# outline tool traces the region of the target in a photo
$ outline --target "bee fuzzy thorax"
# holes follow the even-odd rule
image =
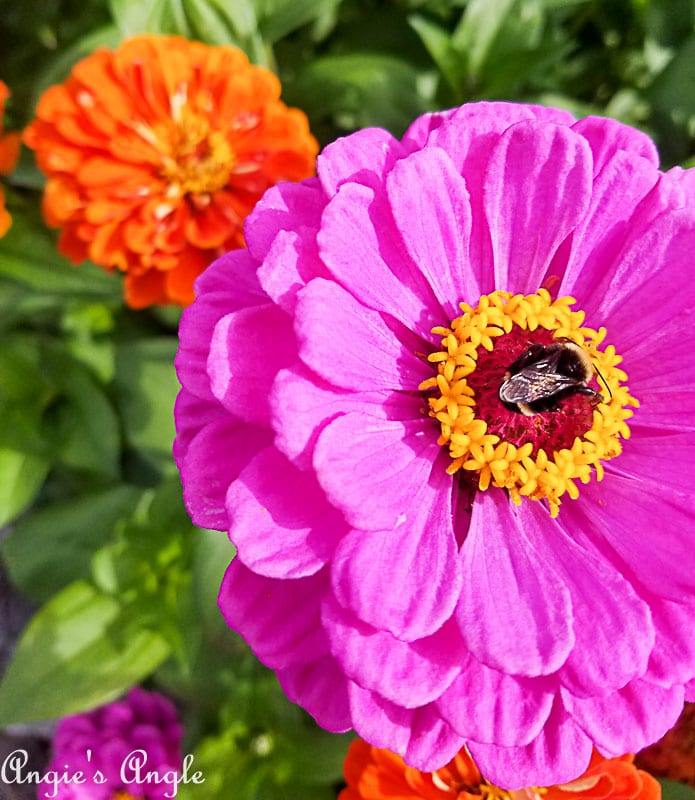
[[[588,386],[594,375],[594,369],[589,355],[585,349],[572,340],[562,340],[547,345],[533,344],[516,359],[505,372],[499,390],[499,399],[509,408],[529,416],[549,410],[557,410],[559,399],[575,394],[582,394],[600,401],[601,394]]]
[[[514,295],[504,291],[482,296],[477,307],[461,304],[463,314],[446,327],[432,329],[441,338],[442,350],[429,355],[437,374],[419,386],[428,396],[429,414],[440,426],[439,444],[447,448],[452,459],[447,471],[471,479],[479,490],[497,487],[506,489],[515,504],[525,498],[545,500],[552,515],[558,514],[561,495],[578,496],[577,478],[582,483],[603,477],[602,462],[621,453],[621,440],[630,437],[627,422],[638,403],[628,392],[625,373],[616,366],[621,360],[612,346],[601,347],[607,331],[585,327],[583,312],[570,310],[574,298],[564,297],[553,301],[543,288],[533,295]],[[606,396],[590,385],[599,376],[606,389]]]

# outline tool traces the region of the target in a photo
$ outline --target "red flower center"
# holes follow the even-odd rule
[[[510,366],[534,345],[547,347],[557,343],[551,332],[543,328],[530,331],[515,327],[511,332],[495,339],[493,351],[481,350],[478,356],[476,369],[468,378],[468,385],[474,390],[478,417],[487,422],[487,431],[518,447],[527,442],[532,442],[534,454],[543,449],[550,453],[563,448],[571,448],[575,438],[583,436],[592,426],[594,409],[597,403],[597,397],[579,393],[567,393],[557,399],[552,408],[528,415],[501,402],[499,391]]]

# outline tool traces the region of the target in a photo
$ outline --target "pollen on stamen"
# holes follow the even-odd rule
[[[428,397],[429,413],[440,425],[439,445],[447,447],[451,460],[446,473],[461,473],[475,480],[480,491],[495,487],[506,489],[513,503],[520,505],[524,498],[545,501],[552,517],[558,515],[562,497],[578,498],[583,484],[604,478],[604,462],[621,454],[622,440],[630,437],[628,422],[639,402],[628,393],[626,373],[617,366],[622,360],[612,345],[600,348],[607,334],[605,327],[594,329],[584,326],[585,312],[570,309],[576,300],[566,296],[553,301],[545,288],[533,295],[521,295],[498,291],[482,297],[476,307],[461,302],[462,315],[453,320],[450,327],[437,326],[432,332],[441,337],[441,349],[427,356],[437,373],[418,386]],[[507,368],[533,344],[547,346],[559,342],[572,342],[588,354],[597,377],[602,376],[595,390],[565,394],[552,409],[526,415],[506,406],[497,396]]]

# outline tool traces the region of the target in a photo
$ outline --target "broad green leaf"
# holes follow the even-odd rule
[[[293,89],[293,102],[299,97],[304,97],[304,107],[312,116],[333,115],[340,126],[349,129],[378,124],[397,134],[403,132],[416,116],[426,110],[430,98],[420,72],[401,59],[387,55],[363,53],[319,57],[308,65],[299,77]]]
[[[185,637],[197,634],[195,623],[191,618],[191,568],[196,532],[183,506],[180,480],[176,477],[161,482],[156,489],[144,490],[130,513],[116,525],[116,534],[111,542],[96,553],[92,562],[92,573],[95,583],[101,590],[127,604],[127,613],[141,624],[159,632],[168,642],[177,656],[183,658]]]
[[[233,44],[242,47],[242,40],[233,24],[227,17],[225,13],[208,0],[184,0],[186,17],[189,21],[194,37],[210,45]]]
[[[46,374],[44,367],[44,351],[38,336],[26,333],[3,334],[0,352],[0,436],[0,446],[44,458],[51,457],[51,448],[44,429],[43,416],[47,407],[56,397],[56,388]]]
[[[211,45],[220,45],[233,44],[242,48],[253,62],[268,66],[268,60],[263,41],[258,33],[255,12],[251,0],[238,0],[233,4],[220,0],[182,0],[185,13],[195,37]]]
[[[98,298],[119,298],[122,292],[118,276],[109,274],[102,269],[90,263],[79,266],[73,265],[58,253],[53,235],[45,229],[33,224],[22,214],[15,214],[10,230],[0,241],[0,275],[31,287],[38,292],[64,295],[77,295]]]
[[[474,75],[478,74],[487,58],[494,41],[504,24],[507,16],[513,12],[519,0],[498,0],[492,3],[487,0],[470,0],[458,25],[452,36],[452,44],[455,50],[459,51],[467,57],[469,72]]]
[[[141,627],[121,615],[119,602],[100,593],[85,581],[69,585],[38,611],[26,628],[0,686],[0,726],[64,716],[111,701],[152,672],[168,655],[169,647],[159,634]]]
[[[229,540],[226,533],[217,531],[205,530],[200,530],[196,535],[194,546],[194,556],[192,582],[194,608],[203,626],[218,629],[222,618],[217,605],[217,597],[222,580],[227,568],[235,556],[236,550]]]
[[[19,521],[2,543],[0,549],[8,567],[13,581],[20,589],[37,602],[43,602],[71,582],[89,573],[91,559],[95,552],[113,537],[115,524],[120,519],[129,516],[142,492],[134,487],[122,485],[107,490],[61,501],[40,507]]]
[[[50,464],[46,459],[10,449],[2,448],[0,452],[0,527],[4,526],[26,508],[36,496],[40,490],[47,475]]]
[[[449,84],[455,92],[460,92],[465,73],[465,58],[452,47],[450,32],[422,15],[411,15],[408,19],[409,23],[419,36],[430,55]]]
[[[262,33],[269,41],[274,42],[285,36],[300,27],[321,17],[335,13],[342,0],[255,0],[254,4],[260,21],[260,28]]]
[[[655,107],[679,121],[695,117],[695,91],[684,91],[684,87],[695,87],[695,34],[692,34],[678,51],[671,62],[656,80],[649,91],[649,95]]]
[[[123,342],[116,347],[115,378],[116,398],[122,420],[127,445],[141,452],[142,457],[152,459],[157,466],[174,471],[171,450],[174,436],[173,405],[180,387],[176,375],[173,363],[178,344],[175,338],[159,337]]]
[[[681,783],[664,779],[659,779],[662,789],[662,800],[695,800],[695,789]]]
[[[145,32],[156,34],[177,34],[183,36],[190,36],[191,32],[183,7],[184,0],[150,0],[150,2],[133,2],[133,0],[109,0],[109,5],[113,19],[124,37],[128,37]]]
[[[75,469],[90,471],[111,479],[118,477],[120,466],[120,440],[119,423],[110,401],[101,387],[89,370],[71,356],[58,344],[47,346],[46,371],[56,387],[58,394],[52,410],[52,423],[55,434],[56,457],[65,465]]]

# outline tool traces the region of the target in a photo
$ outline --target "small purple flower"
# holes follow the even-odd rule
[[[692,474],[695,467],[695,279],[695,178],[692,171],[659,172],[656,149],[648,136],[608,118],[575,119],[560,110],[501,103],[480,103],[421,117],[399,141],[383,130],[368,129],[334,142],[319,157],[318,178],[269,190],[246,223],[247,250],[222,257],[197,281],[197,301],[183,314],[177,367],[183,388],[177,401],[175,453],[190,513],[198,526],[227,530],[238,552],[223,581],[219,602],[226,620],[276,672],[285,692],[331,731],[354,728],[369,744],[401,753],[409,764],[427,772],[443,766],[465,743],[489,780],[510,788],[566,782],[585,771],[594,744],[607,758],[637,750],[660,737],[675,721],[683,705],[684,685],[695,677],[695,560]]]
[[[134,687],[126,698],[84,713],[64,718],[58,724],[52,744],[53,758],[45,774],[55,773],[58,779],[44,781],[38,788],[38,800],[48,797],[63,800],[162,800],[173,795],[177,787],[175,778],[180,774],[182,729],[174,705],[162,695]]]

